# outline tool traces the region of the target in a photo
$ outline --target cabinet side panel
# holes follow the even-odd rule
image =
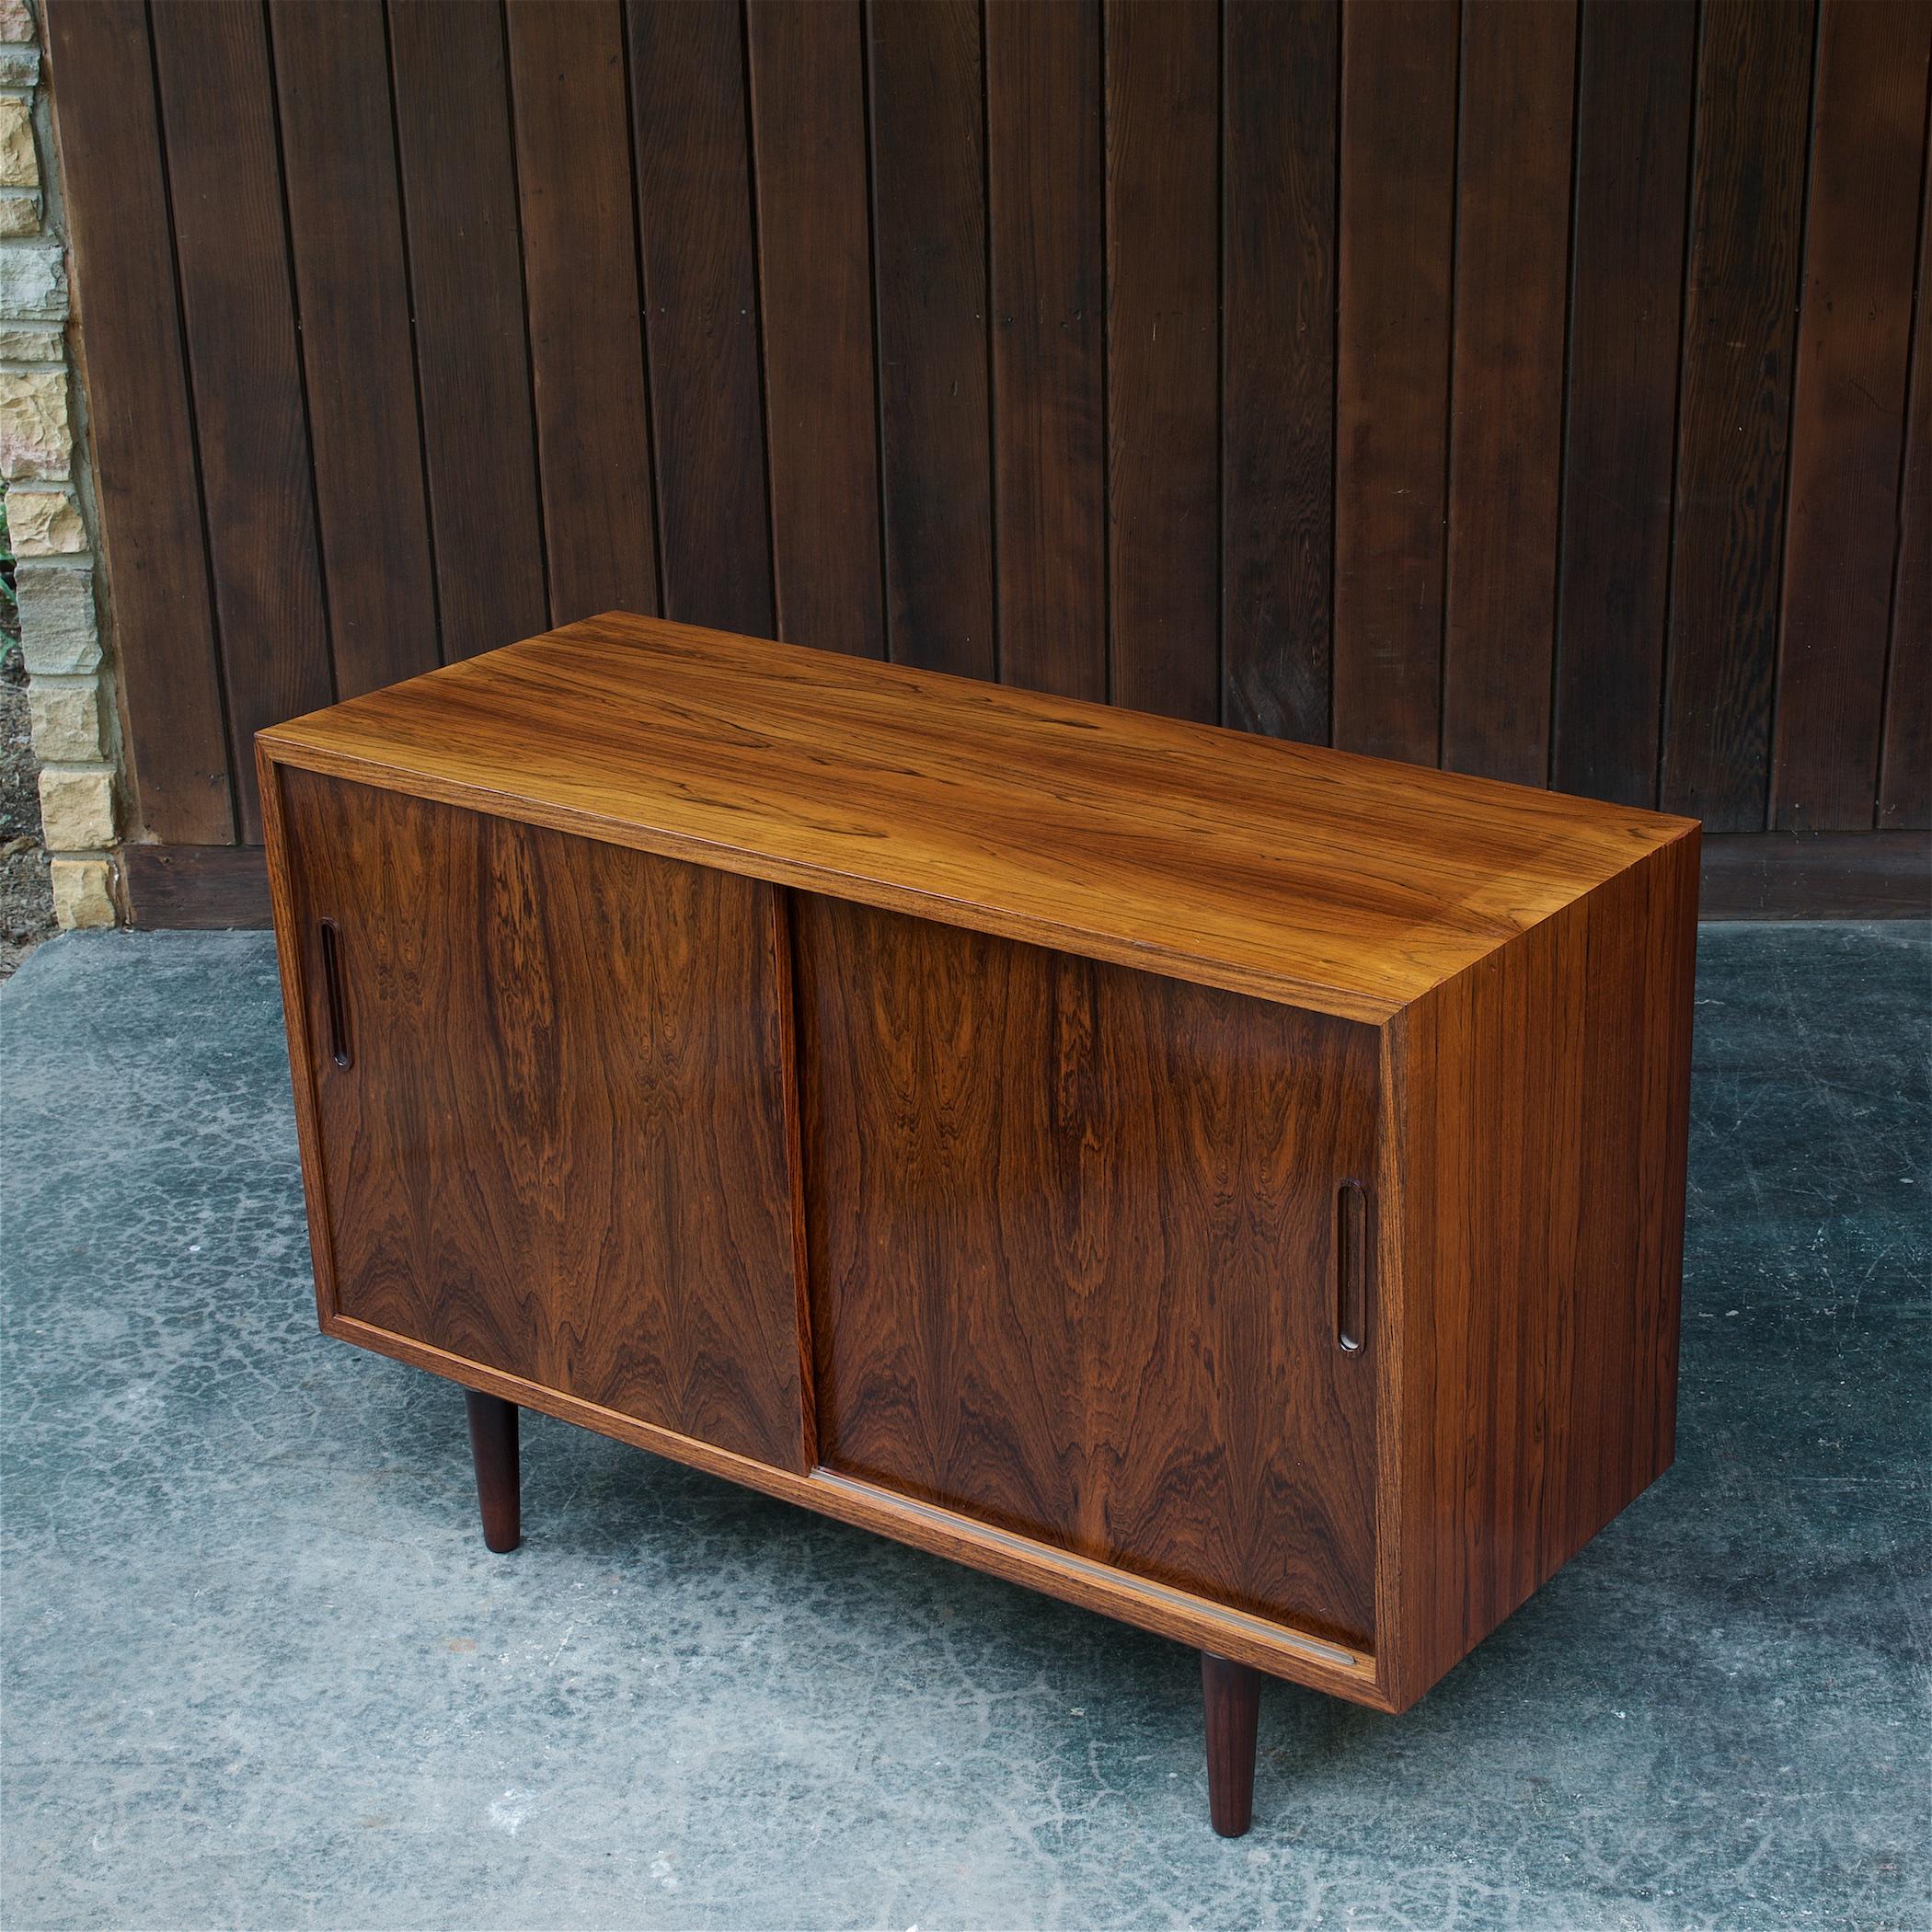
[[[1661,849],[1450,982],[1395,1023],[1392,1160],[1402,1188],[1399,1230],[1401,1384],[1392,1436],[1401,1498],[1396,1627],[1385,1631],[1386,1684],[1397,1708],[1410,1704],[1670,1465],[1673,1445],[1697,851],[1695,834]]]
[[[281,773],[292,913],[283,937],[301,951],[308,1077],[313,1083],[337,1315],[721,1448],[793,1470],[803,1468],[799,1326],[774,889],[753,880],[288,768]]]
[[[320,1138],[316,1078],[316,1056],[309,1039],[309,995],[303,979],[307,958],[301,941],[301,919],[297,909],[294,868],[282,807],[283,768],[275,764],[258,741],[255,753],[273,924],[318,1317],[325,1329],[334,1312],[333,1261],[329,1248],[327,1185]]]
[[[1375,1316],[1358,1351],[1339,1347],[1335,1244],[1340,1183],[1373,1183],[1376,1070],[1374,1029],[1230,994],[806,894],[797,903],[807,1215],[820,1451],[827,1467],[1251,1613],[1364,1648],[1374,1633]]]

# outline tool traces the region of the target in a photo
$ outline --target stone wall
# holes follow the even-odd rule
[[[47,109],[41,91],[36,22],[24,0],[0,0],[0,466],[15,556],[23,654],[30,680],[31,728],[56,915],[65,928],[114,923],[112,849],[116,839],[117,719],[98,623],[79,387],[67,353],[68,281]]]

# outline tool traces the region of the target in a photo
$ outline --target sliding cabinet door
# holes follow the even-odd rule
[[[1376,1042],[1373,1030],[1228,993],[803,894],[795,911],[811,1305],[821,1461],[837,1470],[1262,1616],[1362,1645],[1374,1638],[1375,1321],[1352,1283],[1370,1240],[1365,1193],[1374,1145]]]
[[[788,1470],[805,1466],[783,1009],[785,989],[772,889],[758,882],[287,767],[279,774],[294,901],[293,944],[299,949],[336,1317],[441,1351],[454,1374],[474,1363]]]

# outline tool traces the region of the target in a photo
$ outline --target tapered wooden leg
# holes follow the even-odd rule
[[[1261,1673],[1248,1666],[1202,1650],[1202,1664],[1211,1815],[1213,1831],[1225,1837],[1239,1837],[1250,1827],[1257,1738],[1257,1721]]]
[[[466,1391],[468,1424],[486,1545],[492,1552],[504,1553],[516,1549],[520,1542],[520,1481],[517,1407],[507,1400],[474,1391]]]

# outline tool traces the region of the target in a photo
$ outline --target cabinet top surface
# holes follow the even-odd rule
[[[274,760],[1375,1024],[1642,856],[1690,832],[1695,822],[827,652],[613,613],[451,666],[263,731]]]

